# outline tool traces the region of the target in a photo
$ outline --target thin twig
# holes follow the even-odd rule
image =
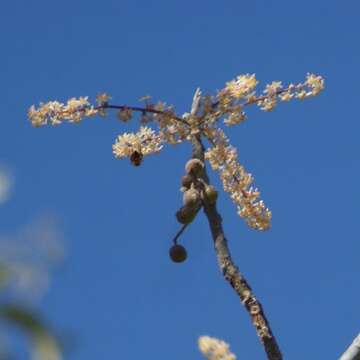
[[[233,261],[227,243],[222,226],[222,219],[216,208],[216,204],[211,204],[204,201],[204,211],[208,220],[214,243],[219,266],[222,272],[224,277],[230,284],[240,298],[241,302],[249,314],[269,360],[282,360],[282,355],[276,340],[273,334],[260,302],[255,297],[250,286]],[[197,158],[204,162],[204,147],[199,137],[193,137],[192,141],[193,147],[193,158]],[[209,185],[209,179],[205,168],[203,179]]]
[[[177,240],[185,230],[189,224],[184,224],[177,233],[173,239],[174,240],[172,240],[175,245],[177,244]]]
[[[340,360],[360,360],[360,334],[358,334],[358,336],[354,339],[352,343],[339,359]]]
[[[242,107],[248,106],[253,104],[264,100],[271,97],[280,95],[281,94],[290,90],[290,87],[284,89],[278,90],[273,94],[267,94],[262,96],[256,97],[251,98],[245,102],[239,105]],[[219,105],[220,101],[216,101],[216,102],[212,104],[212,108],[214,109],[215,108]]]
[[[139,112],[144,113],[142,114],[148,113],[152,113],[162,115],[168,115],[168,113],[165,109],[165,111],[161,110],[157,110],[150,107],[141,107],[122,105],[113,105],[106,103],[105,104],[95,107],[95,110],[107,109],[128,110]],[[179,117],[174,114],[171,113],[171,118],[178,121],[190,126],[190,124],[184,119]]]
[[[114,105],[107,103],[98,106],[93,109],[97,110],[106,109],[129,110],[137,112],[140,112],[144,114],[148,113],[152,113],[160,115],[167,115],[167,111],[154,109],[150,106],[143,107],[123,105]],[[266,95],[254,98],[249,100],[241,105],[243,107],[247,106],[260,101],[264,100],[269,97],[274,96],[280,95],[280,94],[289,90],[289,88],[285,88],[287,89],[282,89],[277,91],[271,95]],[[198,111],[200,107],[201,95],[200,88],[197,88],[193,100],[193,107],[191,111],[191,115],[195,115]],[[179,117],[172,113],[172,118],[189,126],[191,125],[183,118]],[[216,108],[220,101],[216,101],[216,102],[212,104],[212,109]],[[211,139],[207,139],[210,141],[211,143]]]

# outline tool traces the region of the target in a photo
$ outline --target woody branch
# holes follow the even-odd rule
[[[244,306],[249,315],[263,346],[269,360],[281,360],[282,356],[279,347],[270,327],[270,325],[266,317],[262,306],[255,296],[250,286],[233,261],[230,252],[226,238],[222,226],[222,219],[216,207],[216,202],[207,202],[205,198],[203,205],[204,207],[204,212],[208,220],[215,248],[217,258],[220,269],[225,279],[232,287],[240,298],[241,302]],[[192,158],[200,159],[205,165],[204,147],[200,135],[192,137]],[[192,114],[196,113],[200,100],[200,91],[198,88],[194,96],[192,110]],[[201,177],[204,183],[209,185],[209,178],[205,167]]]
[[[229,283],[240,298],[241,302],[250,316],[254,326],[269,360],[281,360],[282,356],[279,347],[270,327],[270,325],[266,317],[262,306],[255,296],[250,286],[233,261],[228,246],[222,226],[222,219],[216,207],[216,204],[211,204],[204,202],[204,212],[208,220],[220,269],[225,279]],[[195,137],[193,141],[193,157],[204,161],[204,149],[200,139]],[[203,179],[207,185],[210,183],[205,169]]]

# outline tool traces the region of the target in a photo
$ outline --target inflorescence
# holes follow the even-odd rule
[[[288,101],[292,99],[303,99],[317,95],[324,87],[323,77],[312,74],[308,74],[304,82],[283,87],[281,81],[275,81],[267,85],[262,94],[258,95],[255,90],[258,83],[254,74],[244,74],[229,82],[214,96],[202,96],[199,109],[196,114],[184,113],[181,117],[177,116],[172,106],[159,102],[155,104],[151,103],[149,95],[141,99],[146,104],[142,107],[134,107],[123,105],[113,105],[109,103],[110,96],[104,92],[96,97],[96,104],[91,104],[87,97],[71,98],[65,103],[54,101],[43,103],[37,108],[31,106],[28,112],[28,116],[33,126],[57,125],[67,121],[71,123],[78,123],[85,118],[97,115],[106,116],[109,109],[116,109],[118,119],[123,122],[128,122],[133,118],[135,113],[139,113],[142,126],[137,133],[124,133],[118,136],[113,147],[113,152],[116,158],[128,157],[135,166],[140,165],[144,156],[160,152],[165,143],[174,145],[191,140],[193,136],[201,136],[209,142],[210,146],[205,154],[205,159],[208,160],[213,170],[218,171],[225,191],[229,193],[231,198],[238,208],[238,213],[250,227],[259,230],[267,230],[270,226],[271,213],[259,198],[260,194],[259,190],[251,186],[254,182],[253,178],[238,161],[237,150],[231,145],[222,128],[220,128],[221,121],[227,126],[238,124],[246,120],[245,108],[252,104],[257,104],[263,112],[273,110],[279,101]],[[147,125],[152,124],[158,127],[157,131]]]
[[[204,356],[207,360],[236,360],[236,356],[231,352],[228,344],[222,340],[215,338],[207,336],[201,336],[198,341],[199,349]]]

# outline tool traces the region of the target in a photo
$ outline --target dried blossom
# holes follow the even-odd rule
[[[226,84],[225,90],[233,97],[237,99],[242,99],[247,97],[254,89],[258,83],[256,79],[255,74],[249,75],[251,74],[244,74],[246,75],[241,75],[236,78],[236,79],[231,81],[227,83]]]
[[[201,336],[198,341],[199,349],[206,359],[211,360],[236,360],[236,356],[231,352],[228,344],[223,341],[219,339],[206,336]]]
[[[111,98],[111,96],[109,94],[105,93],[101,93],[96,96],[96,101],[99,106],[103,105],[108,103]]]
[[[263,202],[257,200],[260,194],[258,190],[254,189],[250,186],[253,182],[253,177],[245,171],[244,167],[238,163],[237,156],[237,149],[230,145],[229,142],[221,128],[217,130],[211,140],[214,146],[206,151],[205,157],[209,162],[214,171],[219,171],[224,190],[230,194],[232,200],[238,207],[238,213],[247,223],[251,227],[258,230],[265,230],[270,227],[271,211],[264,206]]]
[[[173,107],[162,102],[152,104],[148,95],[139,100],[145,102],[144,108],[109,105],[110,96],[105,92],[96,96],[96,105],[91,105],[87,97],[71,98],[65,103],[54,101],[43,103],[37,108],[31,106],[27,115],[34,126],[40,126],[49,124],[56,125],[66,121],[73,123],[79,123],[83,118],[96,115],[107,116],[106,110],[112,108],[118,109],[117,116],[121,121],[126,122],[133,118],[135,112],[140,113],[140,124],[146,124],[151,122],[158,127],[158,132],[146,126],[141,126],[138,132],[119,135],[113,147],[113,152],[116,158],[129,157],[132,163],[137,166],[141,163],[143,156],[161,151],[164,143],[176,145],[185,141],[189,141],[195,136],[203,136],[208,139],[213,146],[207,150],[205,155],[214,171],[218,171],[225,191],[229,193],[231,198],[238,207],[238,213],[252,228],[262,230],[268,229],[270,225],[271,213],[259,198],[260,194],[258,189],[252,187],[253,179],[238,162],[236,149],[230,145],[225,133],[219,127],[218,122],[222,119],[225,125],[230,126],[241,123],[247,118],[245,108],[252,104],[257,104],[261,110],[268,111],[273,110],[279,101],[288,101],[292,99],[304,99],[316,95],[324,89],[324,79],[320,76],[308,73],[304,82],[283,87],[281,81],[274,81],[267,85],[261,95],[257,95],[255,89],[258,83],[255,74],[246,74],[240,75],[226,84],[224,88],[217,92],[216,96],[200,96],[196,109],[190,113],[185,113],[180,117],[176,115]]]
[[[28,111],[28,116],[33,126],[40,126],[49,124],[53,125],[57,125],[65,121],[74,122],[72,123],[80,122],[84,117],[95,116],[99,111],[89,104],[88,97],[81,97],[77,98],[72,98],[68,100],[66,104],[55,101],[51,101],[47,103],[41,103],[37,110],[33,104]]]
[[[124,107],[124,108],[118,111],[117,114],[118,119],[124,122],[129,122],[127,121],[131,120],[133,112],[132,110],[126,107]]]
[[[141,127],[137,133],[125,133],[119,136],[113,146],[113,152],[116,158],[130,157],[135,151],[144,156],[148,155],[152,153],[156,153],[161,150],[163,141],[162,137],[149,127]]]

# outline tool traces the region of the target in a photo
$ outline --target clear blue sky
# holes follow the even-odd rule
[[[148,157],[139,169],[113,158],[111,147],[117,135],[136,126],[120,124],[114,116],[55,127],[31,128],[26,116],[29,105],[54,99],[66,101],[69,97],[109,92],[117,103],[136,104],[139,97],[148,94],[174,105],[179,114],[188,110],[194,90],[198,86],[210,94],[240,73],[256,73],[261,86],[272,80],[281,80],[285,83],[302,81],[308,71],[320,74],[326,78],[326,91],[316,98],[282,104],[269,114],[251,108],[248,122],[228,131],[233,144],[238,147],[240,160],[254,176],[263,198],[273,212],[273,226],[269,232],[259,233],[247,228],[226,194],[220,193],[219,206],[234,259],[250,282],[265,309],[286,359],[335,359],[360,330],[359,297],[359,130],[359,20],[360,6],[358,1],[271,1],[142,1],[74,1],[15,0],[2,3],[0,18],[1,125],[0,162],[13,169],[16,183],[13,196],[1,206],[0,233],[9,233],[45,214],[57,216],[66,239],[67,259],[54,275],[52,285],[40,306],[55,327],[74,336],[74,346],[66,358],[72,360],[111,359],[200,359],[196,344],[198,336],[205,334],[225,339],[240,359],[266,359],[247,314],[219,272],[208,227],[201,215],[181,238],[189,253],[188,261],[180,265],[169,262],[168,253],[171,239],[178,229],[174,214],[181,203],[179,180],[190,151],[190,146],[168,147],[158,156]],[[211,173],[212,182],[219,184],[216,174]]]

